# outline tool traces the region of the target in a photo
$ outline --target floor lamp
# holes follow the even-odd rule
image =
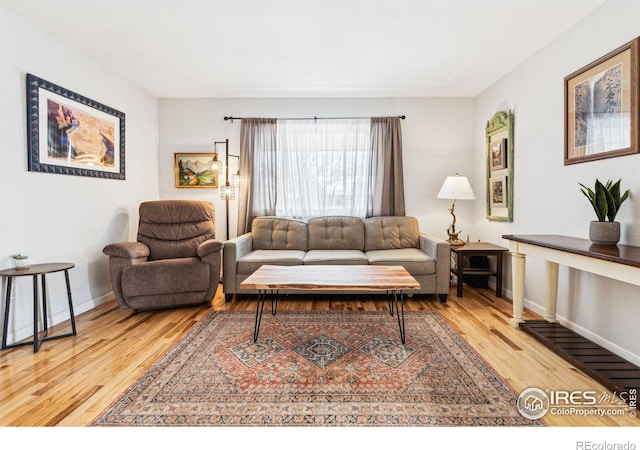
[[[225,200],[226,212],[226,234],[225,238],[227,241],[230,237],[229,234],[229,204],[230,200],[235,200],[236,194],[240,179],[238,170],[229,178],[229,158],[238,158],[239,162],[239,156],[229,154],[229,141],[227,138],[225,141],[213,142],[216,150],[218,145],[224,144],[225,148],[225,158],[223,162],[220,162],[219,159],[214,160],[214,165],[217,161],[218,166],[219,178],[224,175],[224,185],[220,184],[220,199]]]

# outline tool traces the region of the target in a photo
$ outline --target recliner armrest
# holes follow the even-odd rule
[[[103,251],[106,255],[130,259],[147,258],[150,253],[148,246],[140,242],[120,242],[110,244],[104,247]]]
[[[147,261],[150,254],[150,250],[147,245],[140,242],[120,242],[109,244],[103,248],[103,253],[109,256],[109,269],[111,282],[114,295],[121,308],[128,307],[127,303],[123,294],[121,281],[123,270],[127,267],[139,264],[143,264]]]
[[[221,251],[224,246],[222,242],[214,239],[210,239],[203,242],[199,245],[197,249],[197,253],[200,258],[203,258],[208,255],[212,253]]]

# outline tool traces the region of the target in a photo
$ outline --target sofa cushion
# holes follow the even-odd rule
[[[157,294],[172,294],[194,292],[204,293],[209,289],[210,277],[210,265],[202,262],[199,258],[179,258],[177,259],[166,259],[147,262],[126,267],[122,271],[122,290],[125,297],[147,296]]]
[[[364,250],[364,226],[362,221],[359,217],[339,216],[326,216],[308,219],[308,250]]]
[[[305,255],[303,263],[307,265],[368,265],[368,260],[365,254],[359,250],[309,250]]]
[[[388,216],[386,217],[376,217],[365,219],[364,223],[365,237],[365,251],[377,250],[412,248],[419,248],[419,228],[417,219],[412,217],[396,216]]]
[[[303,221],[292,219],[282,218],[271,216],[262,216],[254,219],[252,223],[251,232],[253,240],[253,250],[296,250],[307,251],[307,223]]]
[[[242,274],[251,274],[263,265],[267,264],[280,265],[302,265],[305,254],[305,252],[300,250],[254,250],[240,258],[237,263],[237,273]]]
[[[407,271],[413,275],[426,275],[435,273],[436,270],[435,259],[418,249],[410,248],[402,249],[376,250],[365,252],[370,265],[394,265],[403,266]]]

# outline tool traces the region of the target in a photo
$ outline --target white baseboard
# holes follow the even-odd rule
[[[615,354],[637,366],[640,366],[640,356],[634,354],[612,342],[594,333],[593,333],[581,326],[565,319],[559,315],[557,318],[559,323],[595,343]]]
[[[104,303],[113,299],[114,297],[113,292],[108,293],[99,297],[74,306],[74,314],[75,316],[91,310]],[[29,324],[29,325],[8,333],[7,338],[8,344],[32,337],[33,333],[33,324]],[[69,312],[65,310],[48,318],[48,324],[51,326],[61,323],[70,319]]]
[[[640,356],[633,353],[606,339],[599,335],[592,332],[576,323],[570,321],[558,314],[557,319],[560,324],[608,350],[618,356],[637,366],[640,366]],[[545,307],[535,303],[525,298],[524,301],[524,307],[542,316],[545,314]],[[512,292],[504,289],[503,294],[512,299]]]

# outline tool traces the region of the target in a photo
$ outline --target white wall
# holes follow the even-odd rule
[[[564,166],[564,83],[564,77],[640,35],[640,2],[636,0],[610,0],[580,23],[481,94],[475,101],[473,174],[475,192],[484,192],[485,162],[484,131],[487,122],[496,111],[512,109],[515,115],[514,223],[490,222],[486,220],[484,195],[477,198],[474,207],[474,230],[491,242],[508,246],[508,242],[500,238],[504,234],[556,234],[588,238],[588,222],[595,219],[592,208],[579,189],[578,183],[592,185],[596,177],[602,180],[622,178],[622,187],[631,189],[632,195],[616,218],[622,225],[622,244],[640,245],[640,154]],[[570,269],[561,266],[558,299],[558,316],[564,324],[635,363],[640,365],[640,340],[637,329],[637,318],[640,314],[640,288]],[[544,263],[528,257],[526,271],[525,305],[539,312],[543,311],[545,298],[544,285]],[[510,277],[506,277],[507,291],[511,289]],[[508,259],[506,268],[511,269]]]
[[[133,238],[137,227],[137,205],[144,200],[158,198],[157,111],[157,100],[109,71],[60,43],[16,16],[0,8],[0,131],[0,250],[0,269],[13,267],[9,255],[20,252],[30,255],[32,263],[65,261],[75,263],[76,267],[69,272],[76,314],[86,311],[111,298],[107,259],[101,250],[107,243]],[[79,94],[126,113],[126,181],[31,172],[27,169],[26,98],[25,73],[30,73]],[[14,299],[9,328],[9,341],[32,335],[32,281],[26,277],[15,282]],[[64,279],[62,275],[53,274],[47,277],[52,322],[56,323],[68,319]],[[6,282],[2,282],[2,314],[4,314],[4,291]]]
[[[284,99],[160,99],[159,107],[160,194],[162,198],[181,198],[213,200],[215,204],[217,236],[225,240],[225,203],[219,199],[219,190],[175,188],[173,163],[174,153],[189,152],[214,152],[213,142],[230,139],[230,154],[239,155],[240,121],[224,121],[224,116],[245,117],[313,117],[384,116],[407,115],[402,122],[403,136],[403,156],[405,179],[405,197],[407,214],[418,218],[422,231],[447,238],[446,230],[452,219],[447,209],[451,202],[435,198],[446,176],[456,172],[471,177],[472,160],[468,157],[473,147],[473,101],[469,99],[435,98],[326,98]],[[456,206],[457,227],[464,237],[470,230],[472,203],[459,201]],[[230,237],[236,236],[237,201],[230,203]],[[235,168],[238,159],[232,158],[231,167]],[[224,152],[224,146],[218,146],[217,151]]]

